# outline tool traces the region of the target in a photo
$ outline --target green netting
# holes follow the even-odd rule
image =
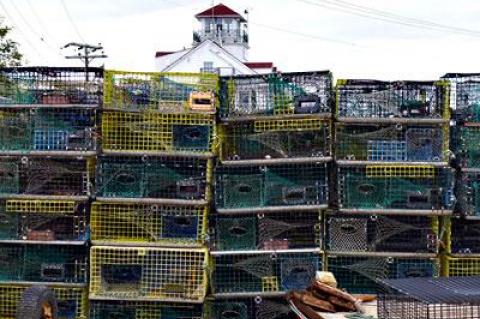
[[[226,302],[222,303],[214,304],[212,308],[212,315],[211,319],[224,319],[232,317],[236,319],[249,319],[248,307],[245,303],[239,302]]]
[[[217,244],[219,250],[255,250],[257,247],[257,236],[256,231],[257,225],[255,217],[233,217],[228,219],[224,218],[216,220],[216,235],[218,239]]]
[[[223,177],[221,188],[217,189],[217,191],[223,191],[223,207],[230,208],[255,207],[264,206],[264,189],[263,176],[258,174],[252,175],[238,175],[230,174]]]
[[[317,201],[318,191],[314,182],[310,181],[308,176],[294,176],[290,174],[292,176],[283,176],[269,170],[265,175],[265,201],[268,206],[287,205],[300,205],[313,204]]]
[[[460,150],[459,150],[464,158],[465,163],[463,164],[467,167],[473,168],[480,167],[480,143],[479,145],[480,137],[480,131],[478,128],[468,127],[462,127],[460,130]]]
[[[20,188],[19,181],[19,167],[17,163],[0,162],[0,194],[14,194],[19,193]]]

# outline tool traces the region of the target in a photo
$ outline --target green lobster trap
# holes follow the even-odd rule
[[[80,67],[16,67],[12,68],[0,68],[0,106],[4,106],[8,107],[15,106],[54,105],[60,105],[64,106],[69,105],[97,106],[101,103],[102,97],[103,75],[103,69],[99,68],[91,68],[87,69]]]
[[[303,209],[318,210],[326,207],[328,202],[328,187],[327,164],[323,162],[312,162],[308,163],[273,164],[263,165],[244,165],[238,166],[232,165],[216,167],[215,175],[216,191],[216,207],[219,212],[226,211],[233,212],[268,209],[282,209],[282,207],[292,209]]]
[[[418,216],[365,215],[332,214],[327,217],[326,224],[326,250],[330,252],[348,252],[361,254],[367,252],[391,252],[414,253],[438,253],[439,221],[438,217]]]
[[[207,248],[176,249],[168,248],[93,246],[91,250],[90,261],[90,299],[109,299],[147,301],[164,301],[202,303],[207,292],[207,276],[208,254]]]
[[[448,125],[443,125],[379,124],[358,124],[336,123],[335,147],[337,160],[385,161],[386,162],[448,162],[449,152],[449,130]]]
[[[216,319],[225,319],[229,318],[244,319],[265,319],[269,318],[280,319],[293,319],[297,318],[293,312],[292,312],[288,303],[283,297],[263,297],[258,296],[254,297],[242,297],[211,300],[207,300],[205,307],[205,318]]]
[[[318,71],[316,72],[304,72],[258,75],[249,75],[226,77],[222,78],[220,87],[221,95],[220,118],[231,120],[253,117],[271,115],[318,114],[331,114],[331,98],[332,76],[329,71]]]
[[[2,258],[0,261],[0,282],[51,282],[74,283],[83,283],[87,282],[88,263],[87,252],[87,247],[78,245],[72,246],[68,245],[22,244],[0,244],[0,251]]]
[[[379,281],[386,279],[396,279],[416,277],[435,277],[439,276],[440,268],[440,262],[438,258],[425,256],[423,257],[412,255],[410,256],[390,254],[370,256],[329,255],[327,258],[327,270],[333,273],[341,288],[353,294],[376,294],[379,287]]]
[[[154,245],[193,246],[200,245],[205,241],[207,233],[207,218],[208,206],[180,205],[142,204],[133,202],[129,203],[93,202],[90,219],[91,237],[94,244],[119,244],[126,243],[142,245]]]
[[[443,76],[442,78],[450,82],[451,86],[451,92],[450,97],[453,114],[452,118],[456,120],[457,124],[468,122],[480,123],[480,74],[470,73],[465,74],[457,73],[450,73]]]
[[[69,200],[52,200],[30,199],[8,199],[0,201],[0,241],[77,241],[82,242],[88,240],[88,204],[85,202]]]
[[[99,156],[97,170],[97,196],[104,198],[144,198],[194,200],[205,200],[209,193],[207,185],[211,169],[211,161],[206,159],[182,157],[183,158],[121,156]]]
[[[457,205],[460,215],[476,217],[476,216],[480,216],[480,172],[474,171],[467,171],[463,170],[465,171],[460,172],[456,186],[456,191]]]
[[[480,126],[458,126],[454,128],[453,141],[453,149],[455,153],[457,163],[460,167],[465,168],[480,168],[480,145],[478,142],[480,139]]]
[[[257,120],[245,122],[234,122],[225,124],[219,127],[219,133],[221,142],[219,152],[222,161],[239,160],[304,157],[324,157],[331,156],[331,121],[313,118],[305,118],[303,119],[263,120]]]
[[[393,118],[449,120],[450,115],[449,108],[449,83],[446,81],[439,81],[435,82],[427,81],[423,82],[411,81],[407,81],[387,82],[374,80],[347,80],[341,79],[337,81],[336,90],[336,115],[340,120],[347,119],[391,119]]]
[[[159,152],[171,155],[180,154],[207,155],[211,155],[215,148],[215,141],[216,137],[215,126],[215,117],[211,115],[199,114],[165,114],[133,112],[104,112],[102,116],[102,147],[105,152],[135,152],[143,154],[145,152]]]
[[[63,286],[57,284],[49,287],[54,293],[57,300],[58,314],[58,319],[86,319],[88,315],[88,288]],[[22,298],[22,293],[30,286],[17,284],[1,285],[0,283],[0,317],[6,319],[15,319],[16,317],[17,308]]]
[[[321,212],[297,212],[289,214],[281,213],[276,213],[245,215],[216,215],[210,219],[209,227],[211,228],[210,239],[211,249],[220,251],[243,250],[279,250],[294,249],[317,248],[322,246],[322,216]]]
[[[450,214],[453,208],[453,171],[447,167],[437,167],[429,165],[400,165],[376,164],[374,165],[364,165],[349,167],[344,166],[338,168],[338,202],[340,209],[345,211],[356,210],[375,211],[387,209],[394,209],[406,212],[410,211],[423,212],[431,214]]]
[[[322,270],[322,262],[320,253],[312,251],[310,252],[298,252],[278,251],[274,253],[255,253],[249,252],[238,254],[213,254],[211,278],[211,288],[214,296],[234,296],[240,294],[260,295],[264,294],[266,295],[279,294],[286,291],[301,289],[305,289],[315,277],[316,271]]]
[[[130,111],[154,111],[164,113],[215,113],[218,104],[217,99],[218,84],[219,79],[218,75],[210,73],[171,73],[149,72],[130,72],[110,70],[106,70],[104,76],[104,97],[103,106],[108,109],[114,109]]]

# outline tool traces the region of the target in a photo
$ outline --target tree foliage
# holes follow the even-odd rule
[[[9,33],[12,29],[11,27],[4,25],[0,20],[0,67],[13,66],[17,66],[21,65],[23,56],[19,51],[18,47],[18,43],[9,38]]]

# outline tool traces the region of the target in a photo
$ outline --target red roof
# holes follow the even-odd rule
[[[155,55],[156,58],[160,57],[174,53],[176,53],[176,51],[157,51]]]
[[[220,17],[232,17],[241,18],[242,21],[246,21],[242,16],[233,10],[226,6],[222,4],[219,4],[195,15],[196,18]]]
[[[244,64],[248,67],[253,69],[266,68],[273,68],[273,63],[271,62],[245,62]]]

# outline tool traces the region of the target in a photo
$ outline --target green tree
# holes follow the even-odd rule
[[[17,66],[21,65],[23,56],[18,49],[18,43],[9,38],[9,32],[13,29],[9,27],[4,25],[0,22],[0,67]]]

